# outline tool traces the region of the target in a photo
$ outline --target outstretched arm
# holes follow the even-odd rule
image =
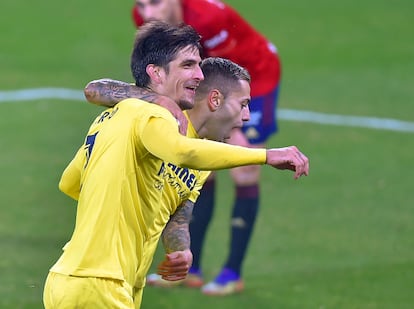
[[[170,111],[172,115],[176,118],[179,124],[179,129],[181,134],[185,135],[187,130],[188,122],[182,111],[176,102],[166,96],[159,95],[153,92],[122,81],[107,79],[100,79],[89,82],[84,89],[84,95],[88,102],[101,106],[112,107],[123,99],[132,98],[136,98],[157,104],[165,108]]]
[[[155,156],[165,161],[170,162],[179,166],[200,170],[205,170],[210,171],[248,165],[258,165],[266,164],[279,169],[286,169],[294,171],[294,179],[308,175],[309,169],[309,159],[294,146],[270,149],[242,147],[214,141],[192,138],[187,138],[178,134],[174,127],[173,121],[162,118],[152,118],[146,124],[144,129],[141,134],[141,139],[145,148]]]
[[[190,242],[189,225],[194,205],[194,203],[186,199],[177,209],[175,213],[171,216],[169,221],[163,231],[162,236],[162,242],[167,253],[164,260],[158,265],[158,273],[166,280],[173,281],[180,280],[185,278],[192,264],[193,257],[190,248]]]

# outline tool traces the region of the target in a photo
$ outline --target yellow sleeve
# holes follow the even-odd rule
[[[74,199],[78,201],[79,197],[81,186],[81,172],[83,167],[84,161],[84,156],[85,158],[83,147],[81,147],[75,156],[66,168],[63,173],[60,180],[59,185],[59,189],[64,193]]]
[[[178,133],[177,127],[171,122],[163,118],[157,117],[152,117],[148,122],[141,134],[141,139],[146,149],[155,156],[167,162],[170,162],[179,166],[193,169],[204,170],[215,170],[247,165],[265,164],[266,160],[266,149],[249,148],[245,147],[231,145],[223,143],[206,140],[192,138],[188,138]]]

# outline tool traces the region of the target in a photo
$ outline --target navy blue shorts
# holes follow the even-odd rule
[[[278,128],[277,121],[277,113],[276,113],[279,89],[279,85],[277,87],[267,94],[262,96],[252,97],[251,101],[249,105],[250,113],[250,120],[244,123],[242,129],[243,132],[251,144],[258,144],[265,143],[268,138],[273,134],[277,132]]]

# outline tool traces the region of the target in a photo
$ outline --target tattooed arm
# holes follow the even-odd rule
[[[88,102],[101,106],[112,107],[123,99],[130,98],[136,98],[162,106],[170,111],[177,120],[179,124],[179,129],[181,134],[185,135],[188,125],[188,121],[179,107],[177,103],[168,97],[160,95],[150,91],[125,82],[109,79],[100,79],[89,82],[84,89],[84,95]]]
[[[126,82],[109,79],[100,79],[89,82],[86,86],[84,90],[84,94],[87,100],[91,103],[107,107],[111,107],[122,100],[128,98],[137,98],[151,102],[155,103],[161,96],[149,91],[142,88],[139,88],[132,84],[126,83]],[[173,100],[166,98],[171,101]]]
[[[190,248],[190,243],[189,224],[191,219],[194,203],[188,200],[186,200],[178,207],[175,213],[171,216],[169,221],[163,231],[162,236],[162,241],[165,249],[168,254],[175,251],[182,251]]]
[[[167,253],[164,260],[158,265],[158,273],[166,280],[173,281],[180,280],[185,278],[191,266],[193,257],[190,248],[190,240],[189,225],[194,205],[194,203],[187,200],[180,205],[171,217],[162,234],[162,240]]]

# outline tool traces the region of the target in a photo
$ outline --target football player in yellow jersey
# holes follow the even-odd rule
[[[100,114],[91,125],[84,143],[63,173],[59,186],[63,192],[78,200],[75,230],[69,242],[65,245],[63,254],[49,272],[44,291],[44,303],[46,308],[140,308],[145,270],[150,259],[144,250],[154,244],[154,226],[164,204],[160,202],[166,182],[163,172],[165,161],[177,166],[200,170],[212,170],[252,164],[268,164],[277,168],[293,170],[295,178],[308,174],[308,159],[295,147],[275,149],[251,149],[186,137],[179,134],[176,119],[164,108],[135,99],[127,99]],[[197,86],[204,77],[199,66],[201,60],[198,47],[199,38],[190,26],[173,27],[160,23],[152,23],[141,28],[136,40],[131,61],[131,66],[137,86],[145,87],[156,93],[169,96],[183,109],[192,107]],[[192,259],[191,252],[183,239],[188,236],[188,232],[179,227],[176,231],[179,235],[171,241],[166,236],[168,256],[160,269],[166,279],[174,280],[184,278]],[[177,218],[175,224],[180,225],[180,220],[188,220],[192,204],[173,213]],[[194,184],[187,178],[191,188]],[[141,80],[143,74],[148,77]]]
[[[204,138],[217,141],[224,141],[230,134],[234,127],[239,127],[243,121],[249,120],[249,111],[248,106],[250,99],[250,77],[248,72],[243,68],[228,60],[220,58],[208,58],[202,61],[201,66],[205,79],[201,82],[196,92],[195,106],[187,112],[190,119],[187,131],[187,137]],[[192,208],[209,173],[185,168],[181,168],[170,163],[165,163],[162,167],[162,173],[166,183],[164,187],[163,198],[159,203],[164,203],[155,222],[154,239],[149,256],[151,260],[157,244],[159,236],[165,226],[163,234],[164,243],[167,250],[171,249],[169,243],[176,241],[177,228],[181,229],[185,238],[180,241],[189,247],[187,222],[190,214],[184,217],[185,226],[182,218],[178,225],[177,220],[181,212],[176,212],[177,207],[181,206],[185,209]],[[175,267],[165,268],[164,263],[169,263],[166,259],[160,266],[161,273],[166,272],[164,277],[176,278]],[[144,272],[146,274],[151,263],[147,263]],[[160,281],[166,284],[172,281]],[[191,278],[186,277],[187,283]]]

